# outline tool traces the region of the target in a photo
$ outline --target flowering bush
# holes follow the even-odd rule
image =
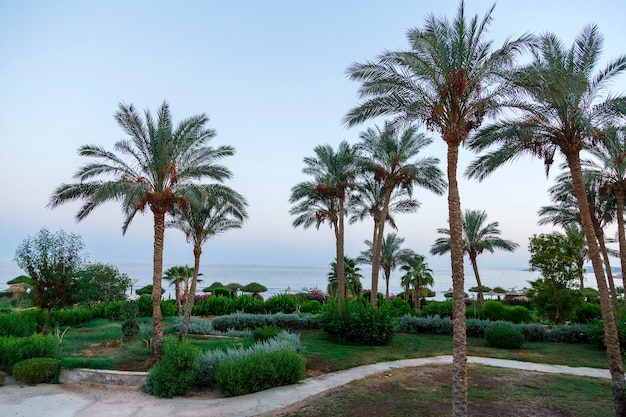
[[[326,300],[326,295],[322,290],[315,288],[310,290],[310,300],[315,300],[319,302],[321,303],[319,304],[324,304]]]

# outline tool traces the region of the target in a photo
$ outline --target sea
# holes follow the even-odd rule
[[[237,265],[201,264],[200,273],[202,282],[198,284],[198,294],[204,288],[217,281],[223,284],[236,283],[244,285],[253,282],[257,282],[265,286],[268,290],[261,294],[265,299],[276,294],[293,291],[298,292],[313,289],[319,289],[325,291],[328,283],[328,274],[330,270],[328,265]],[[530,271],[526,268],[494,268],[484,267],[479,270],[483,285],[493,288],[499,286],[507,290],[520,290],[530,287],[529,281],[539,278],[539,271]],[[120,263],[115,265],[121,272],[127,274],[133,281],[133,291],[152,283],[152,265],[144,263]],[[452,288],[451,268],[433,268],[435,300],[445,300],[444,294]],[[0,291],[8,288],[7,281],[25,273],[12,262],[0,262]],[[389,286],[390,294],[398,294],[403,290],[400,284],[402,274],[398,269],[392,272]],[[371,269],[366,265],[361,265],[362,283],[364,289],[371,289]],[[477,284],[471,269],[467,264],[465,272],[465,291]],[[174,287],[164,280],[163,287],[166,291],[164,298],[174,297]],[[585,286],[597,288],[593,274],[587,273]],[[385,282],[382,272],[379,276],[379,292],[385,293]],[[174,265],[164,265],[164,270],[168,268]],[[620,278],[616,284],[621,285]]]

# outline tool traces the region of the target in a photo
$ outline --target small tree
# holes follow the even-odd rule
[[[54,308],[61,308],[71,303],[72,287],[84,262],[83,248],[84,244],[80,236],[61,230],[55,233],[50,232],[47,228],[42,228],[35,237],[29,236],[20,244],[16,251],[14,260],[21,269],[28,273],[32,281],[33,304],[46,311],[42,332],[46,333],[51,311]]]
[[[578,289],[579,276],[578,253],[578,242],[573,241],[570,236],[557,233],[535,235],[530,239],[529,250],[531,254],[530,263],[532,269],[541,271],[542,278],[532,282],[534,302],[541,316],[555,323],[561,323],[568,320],[574,314],[576,307],[580,306],[584,300],[582,293]]]
[[[113,265],[102,263],[93,263],[86,266],[83,270],[79,271],[77,279],[73,286],[72,297],[72,302],[83,303],[121,301],[126,300],[126,290],[130,285],[130,279],[126,274],[122,273]]]

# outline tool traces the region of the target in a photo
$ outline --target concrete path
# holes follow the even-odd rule
[[[72,384],[25,386],[19,386],[12,382],[0,388],[0,416],[5,417],[90,417],[95,416],[118,417],[194,417],[198,416],[225,417],[253,416],[288,406],[312,396],[356,380],[396,368],[446,364],[451,364],[452,356],[439,356],[429,358],[413,359],[367,365],[306,379],[300,383],[233,398],[210,398],[204,395],[170,399],[162,399],[151,396],[137,390],[95,387],[83,384]],[[531,371],[574,375],[610,379],[610,373],[607,369],[577,368],[559,365],[548,365],[517,361],[476,357],[468,357],[468,362],[492,366]]]

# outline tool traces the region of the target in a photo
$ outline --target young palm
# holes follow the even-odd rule
[[[408,299],[409,286],[413,286],[413,300],[416,312],[419,313],[421,310],[421,301],[423,289],[428,287],[434,285],[433,271],[430,269],[425,261],[425,257],[410,250],[406,250],[399,259],[402,264],[400,268],[405,273],[402,277],[401,282],[405,289],[405,300]]]
[[[373,62],[354,65],[347,70],[351,79],[363,82],[358,95],[366,100],[350,111],[344,120],[349,127],[382,115],[391,115],[400,123],[418,121],[424,122],[429,129],[439,132],[447,145],[448,204],[451,234],[451,263],[454,292],[453,416],[467,416],[467,374],[462,227],[460,201],[457,178],[458,149],[471,132],[480,126],[484,117],[497,112],[502,106],[501,99],[508,95],[508,85],[501,82],[501,75],[511,68],[517,55],[528,46],[532,38],[528,36],[505,42],[500,48],[493,50],[491,41],[486,39],[493,7],[481,18],[466,19],[462,1],[453,21],[428,15],[423,29],[410,29],[407,34],[410,51],[386,51]]]
[[[338,291],[337,298],[338,306],[341,307],[345,298],[344,251],[345,218],[347,213],[346,204],[357,174],[356,157],[355,151],[347,142],[342,141],[335,153],[330,145],[318,146],[314,149],[316,157],[308,157],[304,159],[305,166],[303,173],[311,175],[314,180],[299,183],[291,189],[290,203],[294,204],[289,213],[298,217],[293,222],[294,227],[302,226],[306,229],[315,223],[317,230],[323,221],[328,221],[335,234],[336,253],[338,276]]]
[[[624,203],[626,195],[626,127],[618,128],[610,126],[604,130],[601,141],[589,150],[594,159],[583,161],[583,165],[597,181],[599,193],[603,196],[610,196],[615,201],[618,230],[619,255],[622,271],[626,271],[626,237],[624,219]],[[626,273],[622,273],[623,284],[626,289]]]
[[[184,301],[184,314],[180,332],[181,338],[187,334],[197,287],[202,247],[206,241],[229,230],[241,228],[247,217],[247,203],[244,197],[228,187],[219,185],[213,185],[204,188],[200,198],[194,199],[184,209],[174,212],[174,219],[167,222],[167,226],[178,229],[184,233],[188,242],[193,244],[194,266],[191,270],[192,276],[190,288],[185,292]]]
[[[120,104],[119,109],[115,114],[115,119],[129,137],[115,143],[115,153],[95,145],[86,145],[79,148],[79,155],[95,159],[79,169],[74,176],[79,182],[72,184],[63,184],[54,191],[49,203],[52,208],[67,202],[78,200],[85,202],[75,217],[80,221],[87,217],[95,208],[111,201],[120,202],[125,216],[122,230],[124,234],[137,213],[150,209],[153,215],[154,234],[153,249],[153,361],[162,355],[163,332],[160,306],[161,300],[163,251],[166,214],[175,207],[185,207],[191,198],[198,193],[199,181],[208,179],[220,182],[232,176],[228,169],[215,163],[219,160],[235,153],[234,148],[227,146],[211,147],[206,144],[216,135],[214,130],[205,127],[209,119],[205,114],[193,116],[182,121],[175,127],[172,122],[168,104],[164,102],[154,120],[150,112],[146,110],[144,120],[132,105]]]
[[[512,252],[519,246],[517,243],[498,237],[501,233],[498,222],[493,222],[486,224],[487,216],[486,212],[482,210],[465,210],[462,220],[464,252],[468,255],[477,282],[479,293],[479,300],[480,304],[484,304],[483,290],[477,263],[477,257],[485,251],[492,253],[497,249]],[[441,228],[436,231],[448,237],[439,237],[433,245],[431,249],[431,254],[436,255],[442,255],[450,251],[450,229]]]
[[[498,145],[497,149],[489,152],[470,165],[468,173],[471,177],[482,179],[506,162],[526,154],[542,158],[548,168],[558,150],[564,157],[570,172],[584,232],[588,242],[589,254],[596,278],[600,297],[615,404],[616,415],[626,415],[626,406],[624,392],[624,373],[612,306],[588,203],[580,156],[581,150],[597,144],[601,138],[597,135],[606,122],[623,114],[626,106],[626,97],[607,95],[609,83],[626,69],[626,56],[621,56],[595,72],[604,40],[594,25],[585,28],[578,36],[570,49],[566,49],[555,35],[547,34],[542,36],[539,48],[532,62],[517,73],[513,80],[523,89],[527,102],[518,117],[498,122],[478,133],[469,144],[474,150],[483,150],[492,145]]]
[[[345,292],[345,294],[349,297],[357,298],[361,293],[362,289],[360,268],[358,267],[355,259],[346,256],[344,259]],[[331,263],[331,270],[328,274],[328,278],[329,282],[327,287],[327,291],[330,296],[336,297],[338,292],[338,285],[337,262],[335,261]]]
[[[183,283],[183,272],[180,266],[174,266],[167,269],[164,273],[163,278],[171,283],[169,284],[175,286],[176,313],[176,317],[180,315],[181,301],[181,283]]]
[[[386,285],[385,298],[389,298],[389,286],[391,274],[396,268],[400,258],[405,254],[407,250],[400,247],[406,239],[398,237],[396,233],[389,233],[382,242],[381,251],[380,269],[383,273]],[[357,258],[357,262],[371,264],[372,262],[373,245],[371,241],[365,239],[365,243],[368,248],[366,251],[362,251],[360,256]]]
[[[360,155],[359,163],[364,175],[371,177],[381,186],[381,199],[379,209],[375,214],[374,223],[374,233],[372,241],[372,272],[371,299],[372,305],[377,306],[378,282],[378,276],[381,263],[384,229],[390,210],[391,200],[395,190],[401,189],[406,190],[407,196],[411,196],[415,185],[422,187],[438,194],[442,194],[446,186],[442,173],[437,166],[440,160],[430,157],[418,158],[419,151],[431,143],[431,139],[418,132],[416,126],[410,126],[404,130],[397,129],[387,122],[383,130],[369,128],[360,134],[361,141],[356,145]]]

